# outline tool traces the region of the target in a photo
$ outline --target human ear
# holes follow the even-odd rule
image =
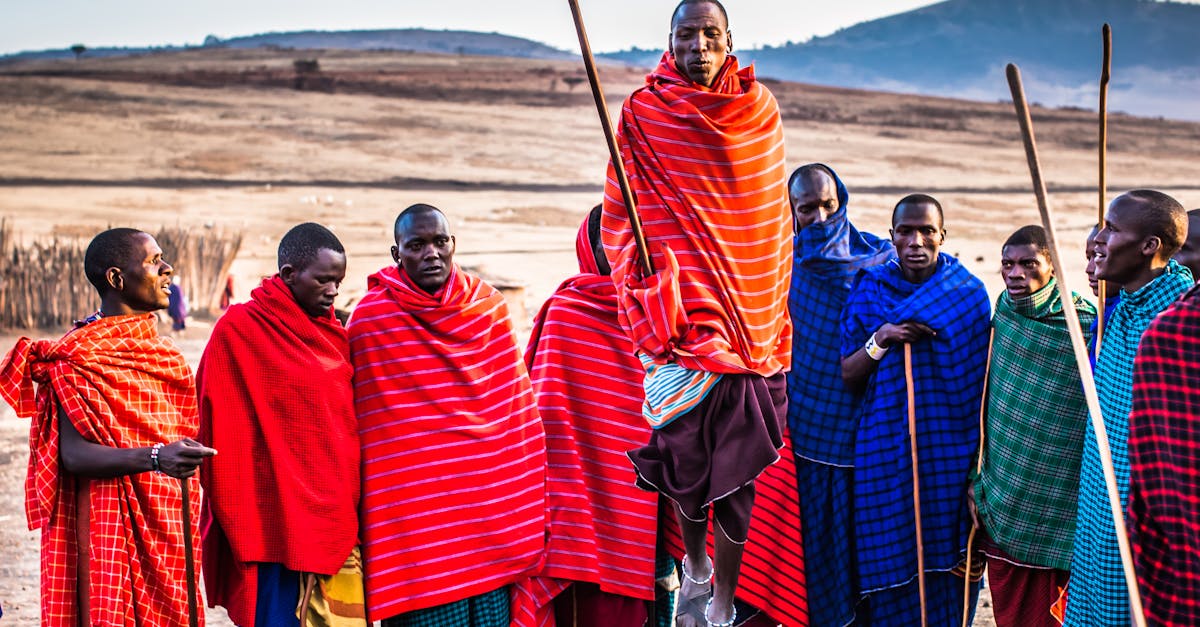
[[[285,283],[286,284],[291,285],[295,278],[297,271],[295,267],[291,264],[285,264],[280,267],[278,273]]]
[[[397,246],[393,245],[390,249],[391,254],[392,258],[395,263],[400,263],[399,250]]]
[[[112,267],[107,270],[105,274],[107,282],[112,289],[119,292],[123,289],[123,278],[121,270],[115,267]]]
[[[1143,254],[1149,257],[1156,257],[1159,252],[1163,248],[1161,239],[1157,236],[1149,236],[1143,243],[1143,249],[1142,247]]]
[[[732,52],[733,50],[732,35],[732,31],[727,31],[727,52]]]

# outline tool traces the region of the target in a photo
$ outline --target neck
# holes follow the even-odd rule
[[[909,268],[901,265],[901,269],[902,277],[907,281],[913,283],[923,283],[934,275],[937,269],[937,264],[935,260],[935,263],[926,268],[915,270]]]
[[[1126,292],[1133,293],[1139,290],[1163,274],[1168,263],[1164,262],[1155,261],[1136,276],[1133,280],[1124,283],[1122,286]]]
[[[120,316],[125,315],[144,315],[152,312],[134,309],[124,302],[114,298],[106,297],[102,299],[100,311],[104,317]]]

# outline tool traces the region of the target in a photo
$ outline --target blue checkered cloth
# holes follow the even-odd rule
[[[510,615],[509,587],[506,586],[493,591],[458,601],[434,607],[409,612],[381,621],[382,627],[510,627]]]
[[[893,244],[869,233],[861,233],[848,221],[847,210],[850,195],[835,173],[839,207],[826,221],[807,226],[794,239],[794,260],[789,298],[789,309],[793,324],[793,350],[792,369],[787,376],[789,401],[788,424],[795,455],[809,460],[842,466],[853,465],[855,430],[854,417],[862,400],[846,389],[842,380],[838,337],[842,313],[854,279],[860,271],[895,258]]]
[[[1095,432],[1089,420],[1086,432],[1081,472],[1077,522],[1064,627],[1102,627],[1106,625],[1127,626],[1130,622],[1129,600]],[[1101,409],[1112,453],[1114,469],[1123,512],[1127,504],[1129,479],[1128,436],[1128,420],[1132,405],[1133,364],[1141,337],[1154,319],[1193,285],[1192,275],[1187,268],[1171,260],[1163,274],[1132,294],[1122,290],[1120,301],[1106,321],[1095,376]]]
[[[919,321],[936,330],[936,336],[912,345],[925,566],[927,571],[950,571],[964,558],[970,522],[967,506],[967,484],[979,439],[978,423],[986,360],[991,307],[985,285],[952,257],[941,254],[935,275],[921,284],[906,282],[896,261],[863,271],[848,300],[842,328],[842,356],[853,355],[882,324]],[[903,348],[897,345],[883,357],[869,383],[860,416],[855,449],[854,533],[861,590],[864,594],[905,584],[918,576]]]
[[[801,516],[802,535],[810,622],[811,627],[840,627],[853,623],[855,618],[855,609],[859,599],[854,550],[851,535],[853,523],[853,468],[825,464],[798,457],[795,461]]]

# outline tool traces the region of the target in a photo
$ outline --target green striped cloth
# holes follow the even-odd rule
[[[1030,296],[1013,300],[1006,292],[998,298],[993,322],[994,342],[988,390],[983,471],[974,479],[976,505],[985,529],[999,547],[1026,565],[1069,570],[1075,529],[1082,449],[1088,415],[1079,375],[1065,321],[1057,281],[1053,280]],[[1073,293],[1073,299],[1086,338],[1097,313],[1093,304]]]

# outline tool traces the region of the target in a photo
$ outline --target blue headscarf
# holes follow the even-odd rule
[[[793,368],[787,375],[789,399],[788,423],[795,454],[822,463],[846,466],[853,465],[855,422],[859,400],[845,388],[841,376],[839,345],[840,320],[853,280],[860,270],[881,264],[896,257],[891,242],[871,234],[858,231],[848,220],[849,193],[833,169],[824,166],[832,176],[837,186],[838,209],[824,221],[806,227],[794,237],[794,258],[789,303],[793,326]]]

